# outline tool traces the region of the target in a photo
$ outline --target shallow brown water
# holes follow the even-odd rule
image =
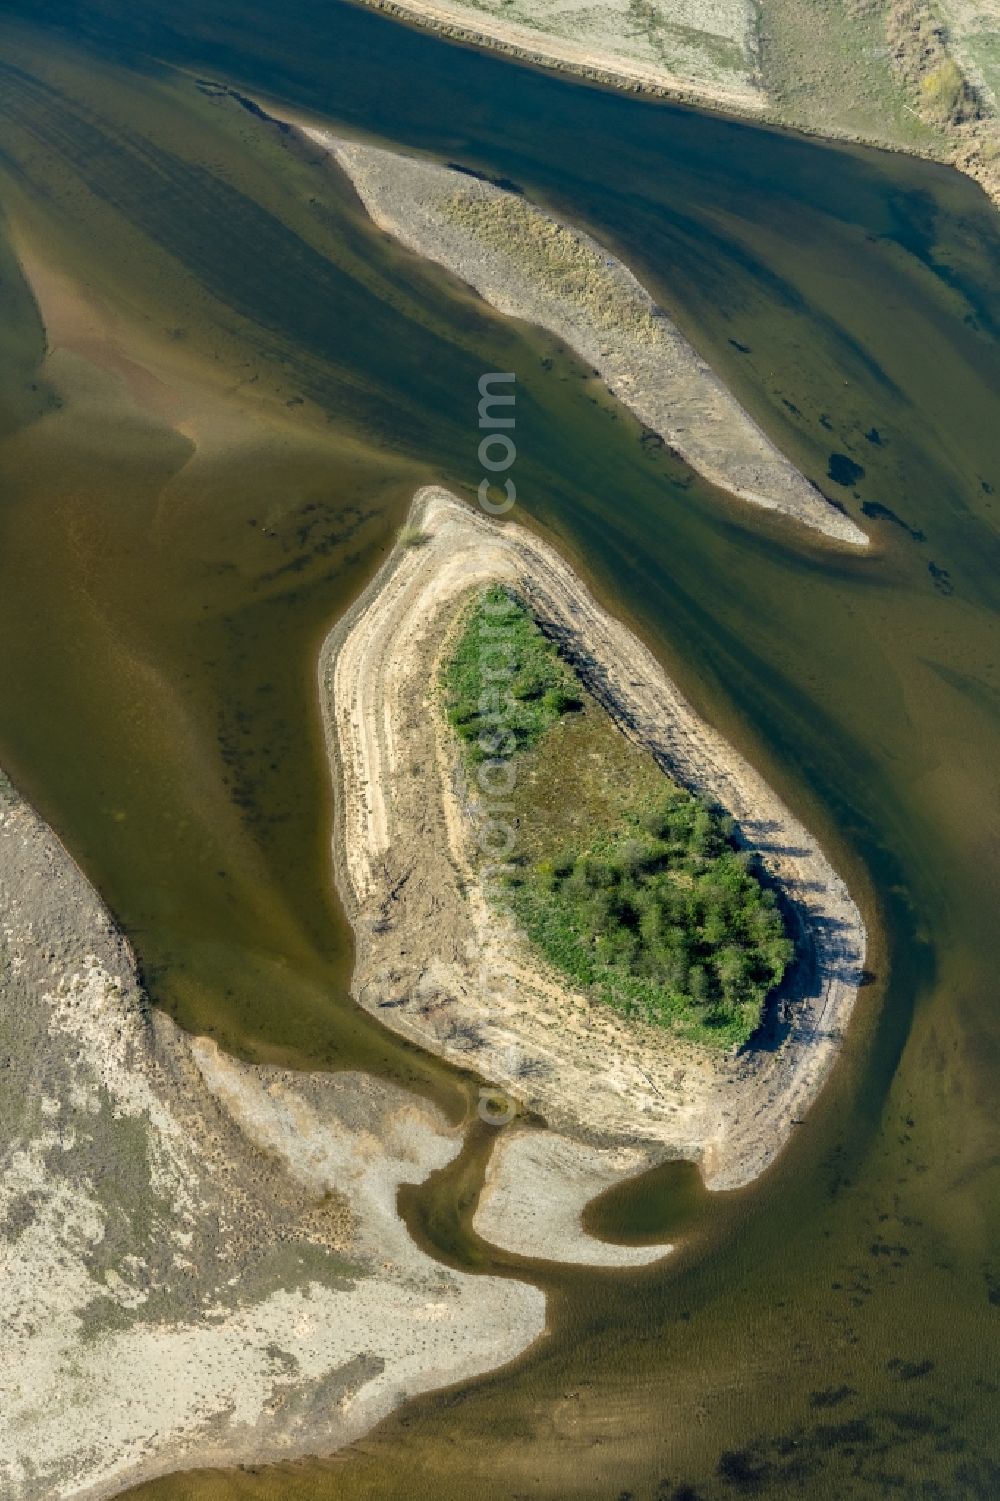
[[[314,657],[323,632],[377,564],[417,482],[476,483],[475,379],[484,367],[518,371],[518,487],[532,518],[548,527],[613,607],[630,617],[694,699],[764,770],[824,840],[873,922],[872,970],[843,1068],[776,1169],[749,1192],[707,1197],[680,1174],[592,1212],[618,1233],[670,1227],[681,1247],[666,1269],[629,1276],[535,1271],[551,1290],[552,1336],[513,1370],[413,1404],[336,1462],[165,1481],[143,1497],[669,1497],[688,1484],[701,1494],[993,1496],[999,1487],[995,1438],[997,1266],[996,1003],[996,493],[1000,483],[994,221],[971,185],[937,169],[843,153],[595,94],[461,53],[350,11],[323,25],[302,0],[274,19],[243,6],[240,27],[220,4],[173,30],[151,5],[131,18],[106,0],[86,15],[102,56],[22,31],[8,40],[0,105],[0,178],[11,225],[85,286],[119,329],[119,344],[166,388],[118,381],[103,345],[37,372],[39,325],[12,272],[2,278],[16,335],[4,349],[0,462],[0,758],[84,862],[136,944],[156,1000],[241,1053],[317,1065],[359,1064],[412,1082],[461,1115],[463,1082],[378,1029],[345,1001],[350,945],[328,883],[329,791],[315,704]],[[246,113],[134,54],[141,45],[203,77],[214,69],[355,125],[510,175],[604,233],[640,267],[778,440],[855,514],[868,505],[875,555],[846,560],[714,496],[663,455],[551,340],[510,329],[370,232],[344,189]],[[484,1269],[513,1269],[469,1235],[469,1210],[485,1148],[482,1131],[461,1160],[405,1205],[414,1233],[448,1259]],[[825,478],[836,451],[865,468],[855,492]],[[381,83],[419,76],[423,101]]]

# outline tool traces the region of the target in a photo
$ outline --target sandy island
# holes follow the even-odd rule
[[[865,955],[866,933],[856,905],[816,842],[750,765],[692,710],[642,643],[600,605],[554,549],[518,525],[489,522],[442,489],[426,488],[416,495],[408,527],[426,537],[421,546],[399,545],[349,614],[332,631],[321,654],[320,679],[328,742],[338,783],[335,859],[337,883],[357,936],[354,991],[361,1004],[397,1031],[455,1062],[472,1066],[581,1149],[571,1174],[562,1156],[559,1171],[579,1207],[601,1187],[651,1162],[679,1156],[698,1162],[708,1187],[726,1190],[748,1183],[771,1163],[831,1072],[853,1007]],[[551,972],[485,898],[473,856],[474,799],[470,798],[437,687],[442,652],[469,591],[496,579],[513,586],[565,646],[597,700],[680,782],[724,805],[792,904],[802,958],[786,1015],[772,1019],[766,1046],[724,1059],[680,1042],[660,1029],[625,1021]],[[475,1228],[511,1250],[537,1249],[543,1240],[529,1195],[504,1156],[532,1159],[523,1126],[502,1131]],[[563,1208],[552,1212],[550,1231],[567,1256]],[[501,973],[510,980],[511,994],[490,993],[481,977]]]
[[[855,997],[866,938],[857,909],[820,850],[753,770],[691,711],[644,647],[602,609],[554,550],[518,526],[488,523],[444,491],[429,488],[416,496],[411,521],[427,541],[399,548],[324,646],[320,670],[329,741],[339,783],[335,873],[357,933],[356,997],[387,1025],[479,1073],[550,1122],[548,1131],[517,1121],[498,1132],[473,1226],[484,1239],[523,1256],[616,1268],[642,1267],[671,1248],[610,1246],[583,1233],[581,1210],[601,1189],[669,1156],[695,1159],[713,1189],[745,1184],[771,1162],[831,1071]],[[420,1182],[459,1152],[463,1135],[426,1103],[365,1074],[298,1074],[237,1063],[151,1009],[137,981],[134,957],[78,868],[38,817],[0,780],[0,1046],[3,1176],[0,1185],[0,1318],[7,1338],[0,1382],[0,1489],[14,1501],[106,1497],[169,1470],[327,1454],[358,1437],[409,1397],[503,1365],[545,1332],[544,1295],[523,1280],[462,1274],[436,1263],[413,1243],[395,1208],[399,1184]],[[470,857],[471,806],[435,689],[439,657],[468,590],[492,578],[511,582],[576,657],[593,692],[681,780],[725,802],[793,901],[809,960],[786,1022],[773,1024],[769,1050],[723,1060],[621,1019],[548,972],[487,904]],[[514,996],[500,1000],[480,984],[485,961],[514,980]]]
[[[627,267],[590,236],[554,218],[519,195],[465,173],[355,141],[342,140],[316,127],[300,127],[303,136],[329,153],[350,178],[373,222],[417,253],[436,262],[458,276],[501,313],[539,325],[558,336],[601,376],[610,391],[696,471],[715,485],[752,504],[780,512],[842,544],[867,548],[869,537],[795,468],[741,406]]]

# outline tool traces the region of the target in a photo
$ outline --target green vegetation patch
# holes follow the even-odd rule
[[[521,603],[498,586],[477,595],[443,675],[448,717],[461,738],[469,768],[498,755],[510,756],[515,776],[510,798],[519,835],[509,874],[497,893],[545,958],[572,982],[626,1016],[670,1028],[690,1040],[720,1049],[745,1044],[758,1025],[767,995],[781,981],[794,953],[776,897],[759,882],[751,855],[735,847],[732,819],[675,784],[646,751],[623,735]]]
[[[579,682],[525,608],[499,584],[483,591],[475,600],[456,647],[444,671],[447,718],[462,741],[468,761],[474,764],[498,755],[507,755],[532,746],[568,709],[580,707]]]
[[[627,1016],[672,1027],[691,1040],[733,1048],[744,1043],[757,1028],[767,994],[782,978],[793,952],[773,893],[763,888],[750,867],[750,857],[731,845],[731,821],[678,787],[668,787],[646,814],[629,814],[616,838],[598,837],[584,849],[539,862],[511,880],[511,906],[530,938],[563,973]]]

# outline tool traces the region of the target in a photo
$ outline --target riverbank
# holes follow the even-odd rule
[[[0,1489],[9,1501],[108,1497],[147,1478],[188,1467],[269,1462],[331,1452],[356,1439],[412,1395],[496,1368],[520,1353],[545,1329],[545,1298],[536,1288],[515,1280],[455,1273],[418,1250],[396,1212],[398,1186],[420,1182],[458,1154],[462,1132],[406,1091],[360,1073],[300,1074],[242,1064],[222,1054],[210,1038],[191,1038],[149,1005],[137,979],[134,957],[85,878],[47,827],[2,779],[0,786],[0,1036],[2,1155],[0,1190],[0,1320],[6,1333],[0,1382]]]
[[[613,1],[602,8],[582,14],[578,9],[534,5],[522,12],[506,6],[492,11],[489,2],[475,5],[438,0],[361,0],[372,7],[399,20],[419,24],[453,40],[483,46],[519,60],[560,70],[595,82],[753,115],[763,110],[767,101],[756,77],[754,10],[743,0],[710,8],[696,2],[668,8],[655,0],[642,9]]]
[[[818,845],[755,771],[694,712],[633,633],[606,613],[556,552],[520,526],[489,523],[446,492],[429,487],[416,495],[408,526],[425,540],[418,546],[400,545],[324,646],[320,666],[321,697],[338,789],[334,856],[338,887],[355,930],[357,953],[353,990],[361,1004],[404,1036],[481,1074],[557,1129],[591,1145],[643,1147],[650,1161],[677,1155],[697,1161],[710,1188],[734,1188],[750,1181],[773,1161],[831,1072],[855,1001],[867,940],[859,912]],[[652,1027],[626,1021],[549,973],[483,893],[471,848],[470,804],[435,688],[441,653],[468,591],[494,580],[510,585],[566,647],[593,695],[680,783],[724,805],[792,906],[801,955],[784,1018],[773,1017],[763,1046],[719,1060]],[[501,994],[483,983],[486,974],[506,978]]]
[[[356,0],[360,4],[464,45],[482,47],[536,67],[564,72],[607,87],[667,99],[820,136],[946,161],[979,182],[995,204],[1000,205],[1000,79],[992,39],[1000,22],[995,0],[980,8],[955,0],[934,7],[925,0],[828,0],[805,11],[795,0],[766,0],[760,5],[692,3],[679,14],[656,4],[619,11],[613,5],[592,12],[565,11],[555,2],[523,12],[485,0]]]
[[[712,483],[751,504],[777,511],[841,543],[866,548],[868,536],[799,472],[758,427],[627,268],[590,237],[492,183],[426,161],[335,137],[315,127],[301,127],[303,136],[329,153],[348,175],[374,222],[421,256],[430,258],[467,282],[498,312],[539,325],[556,334],[600,375],[610,390],[693,468]]]

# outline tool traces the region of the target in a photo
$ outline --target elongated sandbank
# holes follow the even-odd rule
[[[150,1009],[138,985],[133,957],[86,880],[49,830],[0,778],[0,1325],[5,1333],[0,1385],[0,1492],[6,1501],[107,1497],[152,1476],[187,1467],[272,1461],[332,1451],[360,1436],[411,1395],[494,1368],[516,1356],[545,1330],[544,1295],[520,1280],[460,1274],[436,1263],[416,1246],[395,1211],[398,1185],[420,1182],[459,1152],[462,1136],[434,1109],[398,1088],[360,1074],[307,1075],[239,1064]]]
[[[771,1163],[833,1068],[857,992],[867,942],[862,919],[847,890],[815,841],[750,765],[693,711],[640,640],[604,610],[556,551],[519,525],[491,523],[442,489],[426,488],[416,495],[407,531],[417,546],[399,545],[355,606],[331,633],[321,654],[320,680],[329,746],[338,783],[335,863],[338,886],[355,928],[357,951],[354,991],[361,1004],[401,1033],[481,1074],[568,1136],[602,1146],[643,1146],[655,1156],[692,1158],[712,1189],[745,1185]],[[762,1047],[724,1058],[682,1043],[662,1029],[628,1021],[552,973],[485,897],[473,851],[475,821],[485,810],[467,790],[437,685],[444,646],[469,592],[493,580],[510,585],[567,651],[593,695],[680,782],[724,806],[791,904],[800,950],[796,991]]]
[[[867,535],[812,485],[764,434],[629,270],[591,237],[564,224],[516,194],[469,175],[369,145],[342,140],[314,127],[301,127],[307,138],[330,153],[350,178],[373,221],[411,249],[461,277],[499,312],[539,325],[557,335],[599,373],[610,390],[696,471],[719,487],[755,505],[778,511],[845,545],[867,547]]]

